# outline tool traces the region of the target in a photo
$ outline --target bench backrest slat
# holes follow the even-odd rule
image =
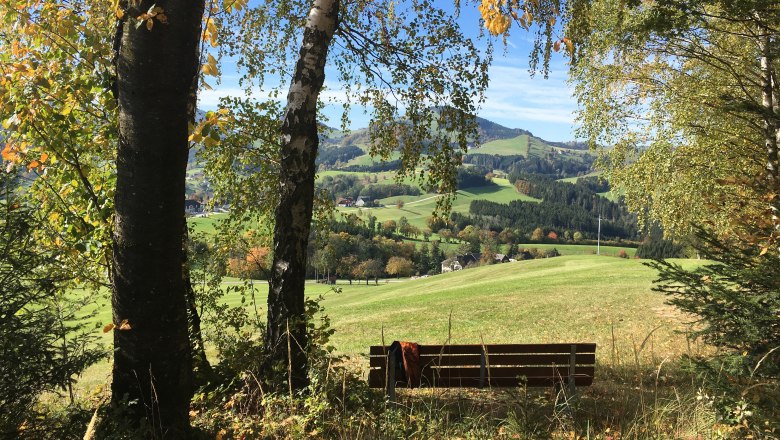
[[[570,354],[492,354],[488,353],[486,357],[487,364],[491,366],[514,365],[542,366],[555,364],[558,365],[568,365],[570,360]],[[420,355],[420,365],[455,366],[459,366],[480,365],[481,354],[467,355]],[[595,363],[595,354],[591,353],[585,353],[576,355],[577,365],[590,365]],[[384,356],[371,356],[369,361],[371,367],[383,367],[386,361]]]
[[[573,380],[575,385],[591,385],[595,371],[595,356],[596,344],[588,343],[575,344],[501,344],[483,345],[479,344],[461,345],[420,345],[421,385],[426,386],[450,387],[517,386],[524,384],[528,386],[544,386],[568,383]],[[370,358],[369,385],[373,387],[384,387],[388,378],[386,371],[388,346],[370,346]]]
[[[595,353],[596,347],[596,343],[578,343],[576,344],[497,344],[485,345],[489,354],[569,354],[572,345],[576,345],[576,353]],[[466,345],[420,345],[420,355],[457,354],[481,354],[483,345],[477,344],[470,344]],[[371,346],[369,352],[370,356],[383,355],[387,353],[388,346]]]

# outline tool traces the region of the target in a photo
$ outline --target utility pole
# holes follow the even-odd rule
[[[600,242],[601,220],[601,213],[602,201],[598,198],[601,196],[595,195],[594,194],[595,200],[594,204],[595,203],[599,204],[597,210],[598,214],[598,220],[597,243],[597,255],[601,256],[600,255]]]
[[[600,239],[601,221],[601,217],[599,212],[598,225],[597,244],[597,255],[600,255]]]

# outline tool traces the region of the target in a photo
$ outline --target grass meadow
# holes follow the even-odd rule
[[[418,279],[380,280],[379,284],[342,280],[334,287],[311,283],[306,286],[307,296],[323,295],[322,303],[335,331],[331,341],[344,366],[366,379],[368,368],[368,347],[397,340],[413,341],[421,344],[466,343],[549,343],[596,342],[596,379],[591,387],[579,388],[573,405],[560,405],[562,397],[548,388],[399,390],[397,412],[381,413],[381,417],[395,417],[421,430],[407,438],[464,438],[647,439],[679,439],[730,438],[727,431],[721,432],[712,408],[702,398],[695,378],[680,368],[682,355],[708,354],[709,348],[687,338],[690,318],[665,303],[665,297],[650,290],[656,274],[640,260],[591,255],[574,255],[486,266]],[[77,385],[78,394],[85,397],[98,395],[110,378],[110,359],[88,369]],[[359,429],[369,420],[336,411],[341,422],[333,421],[341,438],[398,438]],[[265,317],[266,283],[254,283],[256,302],[242,305],[262,321]],[[95,333],[111,318],[106,300],[96,304]],[[229,294],[223,300],[232,306],[242,306],[239,295]],[[678,260],[684,266],[693,267],[701,261]],[[307,410],[301,407],[291,417],[305,417]],[[110,334],[100,334],[106,347],[110,347]],[[214,349],[207,346],[207,353],[217,362]],[[223,286],[240,281],[228,278]]]
[[[406,340],[426,344],[443,344],[451,334],[451,343],[504,343],[597,342],[599,362],[616,362],[621,359],[633,359],[633,347],[650,335],[642,356],[659,359],[678,357],[689,350],[684,334],[686,327],[683,317],[664,302],[665,297],[650,290],[655,274],[639,260],[590,255],[572,255],[553,258],[492,265],[418,279],[382,280],[377,285],[372,282],[339,280],[338,293],[328,286],[313,283],[307,284],[306,291],[309,296],[324,295],[323,305],[336,331],[332,341],[339,353],[346,355],[359,365],[365,363],[368,346],[380,344],[383,332],[386,340]],[[96,302],[95,328],[110,321],[110,307],[106,298]],[[265,320],[266,282],[257,282],[255,293],[260,320]],[[104,363],[90,371],[84,386],[97,385],[108,373],[108,364]],[[229,305],[240,305],[240,296],[235,295],[224,298]],[[102,335],[103,343],[110,344],[109,335]],[[692,265],[697,263],[683,259],[682,264]],[[225,285],[239,281],[227,278]]]

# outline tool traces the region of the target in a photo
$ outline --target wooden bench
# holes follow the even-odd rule
[[[574,344],[522,344],[464,345],[420,345],[421,386],[447,388],[473,387],[477,388],[494,387],[516,387],[521,386],[536,387],[567,386],[570,397],[576,393],[576,386],[590,386],[594,380],[596,343],[578,343]],[[371,388],[384,388],[389,398],[395,400],[395,386],[407,387],[407,383],[395,379],[402,377],[402,372],[386,366],[398,364],[391,357],[395,357],[395,353],[388,353],[389,346],[370,346],[370,367],[368,383]]]

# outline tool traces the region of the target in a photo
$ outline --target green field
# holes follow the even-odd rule
[[[643,337],[660,324],[664,326],[655,332],[655,350],[662,356],[681,354],[684,349],[683,338],[673,330],[683,328],[679,314],[664,302],[664,297],[649,290],[656,274],[639,261],[597,256],[571,256],[502,264],[477,268],[420,279],[375,286],[343,286],[343,292],[326,294],[325,306],[337,331],[334,341],[338,351],[350,354],[365,353],[368,345],[380,343],[383,328],[386,338],[431,343],[443,343],[447,340],[449,318],[452,313],[452,343],[507,342],[562,342],[585,341],[597,342],[606,355],[611,344],[612,324],[620,338]],[[631,342],[623,338],[620,345]],[[696,262],[683,261],[691,265]]]
[[[359,166],[368,166],[378,164],[382,162],[382,159],[379,157],[374,157],[369,154],[367,154],[360,156],[356,157],[348,161],[344,166],[350,166],[354,165]],[[388,157],[387,161],[390,161],[400,159],[401,155],[399,151],[395,151]]]
[[[634,349],[655,329],[640,356],[657,358],[676,357],[691,350],[679,330],[685,330],[684,317],[670,306],[664,304],[665,297],[651,291],[651,283],[657,274],[640,261],[593,255],[575,255],[554,258],[510,263],[476,268],[414,280],[380,281],[380,285],[340,282],[341,293],[335,293],[325,285],[307,284],[307,296],[325,294],[323,304],[336,332],[332,340],[338,352],[353,357],[355,362],[364,363],[368,346],[379,344],[384,333],[386,341],[405,340],[426,344],[444,344],[451,330],[451,343],[492,343],[597,342],[599,362],[611,362],[613,341],[617,357],[633,361]],[[92,368],[82,384],[86,388],[101,383],[108,374],[109,363],[105,362]],[[258,282],[256,292],[260,320],[265,318],[266,284]],[[102,324],[111,321],[108,306],[104,300],[95,323]],[[225,299],[231,305],[241,304],[238,295]],[[692,260],[681,260],[684,266],[700,264]],[[109,334],[103,336],[104,343],[110,343]]]
[[[379,208],[338,208],[341,213],[357,213],[364,216],[370,213],[377,217],[378,221],[397,220],[404,215],[411,224],[420,228],[426,227],[425,219],[430,216],[434,210],[439,196],[435,194],[426,194],[419,196],[397,196],[379,200],[386,206]],[[493,182],[497,185],[491,186],[468,188],[457,191],[456,197],[452,204],[452,212],[468,213],[470,204],[472,200],[484,199],[499,203],[507,203],[513,200],[521,200],[538,202],[540,200],[518,193],[515,189],[506,179],[493,178]],[[402,200],[405,205],[399,209],[396,205],[397,200]]]
[[[524,134],[513,138],[493,140],[482,145],[478,148],[470,149],[468,154],[483,154],[504,156],[519,155],[527,158],[532,157],[541,157],[550,153],[563,153],[573,157],[573,159],[580,159],[584,156],[590,154],[589,151],[569,149],[551,146],[546,144],[540,139]]]
[[[578,176],[560,179],[557,181],[571,183],[576,183],[580,178],[593,177],[598,176],[602,173],[598,171],[595,171],[582,176]]]
[[[371,179],[372,184],[375,175],[377,184],[391,184],[396,183],[396,171],[376,172],[377,173],[362,172],[354,172],[338,170],[319,171],[316,177],[318,180],[326,176],[349,175],[368,180]],[[401,183],[419,187],[419,181],[412,177],[407,177],[402,178]]]
[[[219,221],[223,219],[227,218],[228,214],[220,213],[216,214],[212,214],[207,217],[191,217],[188,219],[188,223],[195,233],[201,232],[209,234],[213,234],[217,232],[217,226]]]
[[[565,256],[578,255],[593,255],[597,253],[597,245],[556,244],[549,244],[527,243],[527,244],[518,244],[519,249],[528,248],[550,249],[554,248],[557,249],[561,255]],[[616,256],[620,250],[624,250],[629,257],[633,257],[637,249],[629,247],[607,246],[602,245],[600,248],[600,254],[608,256]]]
[[[468,153],[472,154],[509,155],[520,155],[528,157],[529,149],[529,136],[524,134],[514,138],[493,140],[484,144],[479,148],[470,149]]]
[[[673,332],[684,328],[679,313],[664,303],[664,297],[650,290],[656,272],[636,260],[590,255],[574,255],[547,259],[523,261],[475,268],[413,280],[383,280],[377,285],[339,280],[340,294],[326,286],[312,283],[306,286],[307,296],[325,294],[324,306],[337,332],[333,341],[339,353],[354,355],[365,353],[369,345],[380,343],[383,328],[386,339],[416,341],[422,344],[444,343],[447,339],[448,321],[452,315],[452,342],[456,343],[503,342],[596,342],[606,355],[612,343],[611,329],[613,324],[621,346],[630,343],[630,336],[642,339],[655,327],[662,326],[654,333],[655,355],[674,356],[681,354],[683,337]],[[256,291],[261,319],[265,318],[266,283],[258,282]],[[96,321],[101,323],[110,322],[109,307],[104,303]],[[238,305],[240,297],[226,298],[229,304]],[[693,260],[680,260],[684,266],[700,264]]]

